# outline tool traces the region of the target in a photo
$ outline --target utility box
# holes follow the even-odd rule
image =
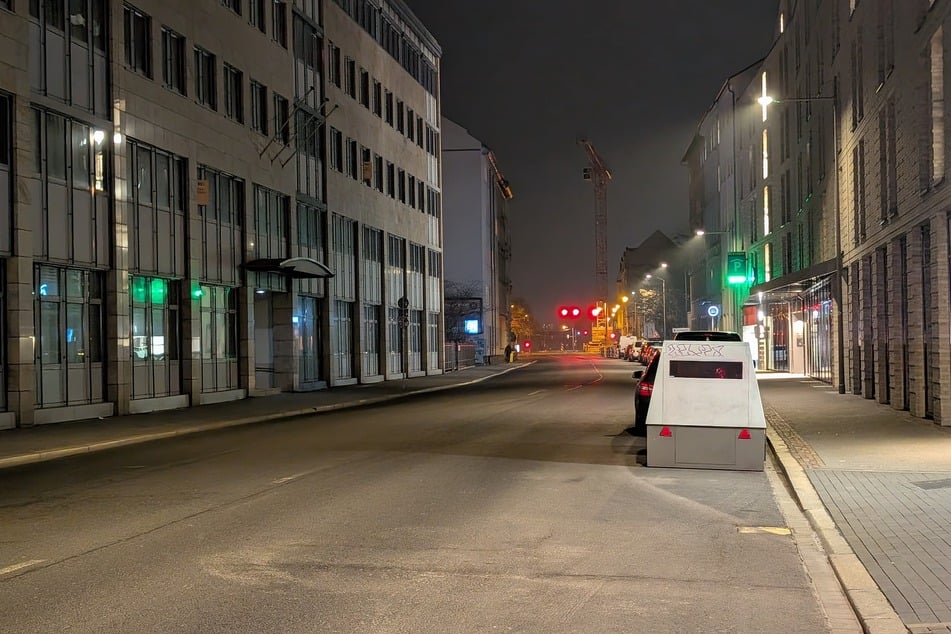
[[[766,423],[749,345],[744,342],[700,342],[668,340],[663,343],[646,422],[647,432],[647,466],[652,467],[669,467],[742,470],[764,470]]]

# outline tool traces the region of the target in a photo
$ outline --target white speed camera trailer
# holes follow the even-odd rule
[[[749,470],[764,470],[766,423],[749,345],[744,342],[701,342],[668,340],[663,343],[646,422],[647,430],[647,464],[651,467],[672,467]]]

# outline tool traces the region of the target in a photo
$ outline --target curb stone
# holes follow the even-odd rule
[[[793,456],[784,440],[770,424],[767,430],[767,440],[792,488],[794,497],[818,536],[835,573],[865,632],[869,634],[907,634],[909,631],[854,552],[839,532],[801,465]]]

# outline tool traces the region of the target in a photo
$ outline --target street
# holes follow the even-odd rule
[[[470,632],[490,630],[544,632],[824,632],[829,628],[782,512],[770,464],[765,473],[644,468],[644,440],[624,432],[632,422],[633,364],[585,356],[542,357],[535,364],[485,383],[381,405],[160,441],[4,471],[0,503],[0,606],[3,632],[318,632]]]

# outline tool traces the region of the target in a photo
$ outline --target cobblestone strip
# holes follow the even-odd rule
[[[764,411],[767,422],[782,438],[791,453],[803,467],[815,469],[825,467],[824,463],[819,456],[812,448],[774,408],[764,403]]]

